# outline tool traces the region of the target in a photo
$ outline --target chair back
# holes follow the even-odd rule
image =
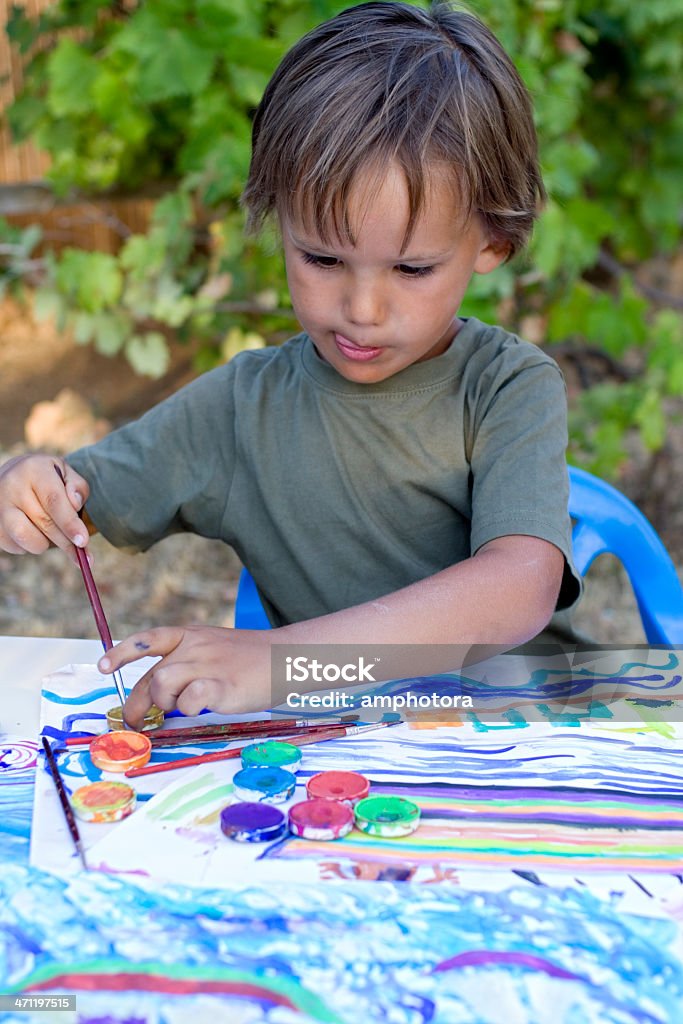
[[[635,505],[613,486],[586,471],[569,466],[570,493],[569,512],[575,523],[573,530],[573,555],[577,570],[583,577],[597,556],[604,553],[611,553],[622,563],[633,589],[648,643],[674,645],[683,643],[683,591],[674,566],[661,540],[650,523]]]
[[[239,580],[235,606],[235,629],[251,629],[262,630],[271,628],[260,598],[253,578],[247,569],[243,568]]]

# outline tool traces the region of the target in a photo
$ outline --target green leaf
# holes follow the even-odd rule
[[[549,202],[547,207],[536,227],[532,245],[532,255],[536,265],[546,278],[552,278],[562,264],[563,252],[564,214],[560,207],[554,202]]]
[[[97,65],[93,57],[89,54],[75,41],[69,38],[62,38],[48,60],[48,71],[49,91],[47,99],[48,108],[55,117],[59,118],[75,114],[86,114],[92,106],[91,90],[98,74]]]
[[[166,240],[165,236],[159,232],[154,232],[149,235],[137,234],[131,235],[126,241],[119,255],[120,264],[123,269],[129,272],[133,279],[142,280],[155,275],[164,265],[167,253]]]
[[[667,394],[679,397],[683,397],[683,356],[678,356],[671,360],[665,386]]]
[[[7,122],[14,141],[19,142],[25,140],[33,133],[37,131],[45,112],[45,105],[44,101],[26,92],[18,97],[6,111]]]
[[[149,332],[142,335],[136,335],[129,339],[125,346],[125,354],[131,365],[137,373],[154,378],[159,378],[167,371],[170,359],[168,348],[164,336],[158,332]]]
[[[647,364],[650,371],[658,371],[663,374],[664,389],[668,395],[683,395],[683,315],[675,310],[662,310],[655,316],[650,329],[651,344],[648,351]]]
[[[220,51],[228,65],[236,69],[253,69],[269,76],[274,70],[284,52],[285,48],[281,40],[262,38],[248,38],[241,34],[231,34]],[[236,70],[236,74],[240,74],[240,70]]]
[[[548,321],[548,337],[550,341],[558,342],[570,337],[577,336],[585,337],[587,333],[588,318],[595,299],[596,290],[582,281],[576,281],[569,291],[564,293],[550,309]]]
[[[201,193],[203,201],[209,207],[217,204],[226,198],[239,196],[248,169],[250,156],[250,145],[246,139],[234,137],[226,137],[216,140],[203,158],[204,167]]]
[[[169,275],[162,275],[158,281],[156,296],[151,312],[152,316],[157,320],[167,324],[172,327],[179,327],[190,315],[194,307],[194,299],[188,295],[184,295],[182,285]]]
[[[84,313],[77,313],[73,318],[73,333],[76,343],[82,345],[88,343],[91,339],[95,330],[95,318],[92,314]]]
[[[173,244],[179,233],[183,232],[192,221],[193,217],[192,203],[187,191],[180,189],[165,196],[156,204],[152,217],[152,224],[154,228],[159,229],[160,234],[169,244]]]
[[[666,436],[666,421],[661,396],[656,390],[650,388],[644,394],[635,411],[634,420],[639,425],[642,439],[647,449],[651,451],[658,451],[662,446]]]
[[[554,141],[545,147],[543,154],[543,168],[545,185],[549,193],[556,197],[572,197],[581,193],[586,176],[599,160],[599,154],[593,147],[580,138],[563,137]]]
[[[118,313],[100,313],[94,319],[94,344],[97,351],[103,355],[108,356],[116,355],[122,348],[126,339],[131,333],[131,326],[127,318]]]
[[[270,76],[266,71],[257,70],[247,67],[231,67],[229,71],[232,87],[235,97],[250,106],[256,107],[260,101]]]
[[[157,102],[178,96],[189,95],[197,95],[207,86],[213,70],[214,58],[176,29],[167,32],[163,38],[159,40],[159,46],[141,68],[138,84],[138,92],[141,99],[147,102]]]
[[[63,303],[60,295],[48,287],[44,287],[36,289],[33,299],[33,313],[37,320],[44,321],[53,318],[58,318],[62,311]]]
[[[115,257],[109,254],[96,252],[86,252],[68,247],[63,252],[56,268],[56,284],[59,290],[77,306],[86,312],[96,312],[108,305],[113,305],[121,297],[123,279]]]
[[[40,20],[28,17],[24,7],[12,4],[10,8],[6,26],[7,35],[10,41],[17,46],[22,54],[27,53],[35,44],[39,38],[42,26]]]

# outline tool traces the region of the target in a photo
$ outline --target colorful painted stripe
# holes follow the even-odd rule
[[[669,872],[683,860],[683,810],[681,800],[585,791],[557,793],[531,789],[395,786],[373,786],[373,791],[409,797],[420,808],[422,824],[417,832],[399,839],[368,835],[355,830],[335,843],[335,859],[416,866],[426,864],[474,867],[574,870],[583,869]],[[291,858],[306,857],[329,858],[329,847],[314,841],[301,842],[294,837],[265,854],[269,857]]]
[[[134,964],[127,961],[97,960],[84,963],[46,965],[23,980],[21,986],[7,989],[11,994],[47,991],[94,992],[147,991],[173,995],[206,994],[240,997],[271,1006],[279,1006],[306,1015],[323,1024],[342,1024],[341,1018],[316,995],[293,980],[285,977],[270,977],[266,980],[261,976],[233,969],[185,965],[172,966],[161,963]]]
[[[596,827],[683,830],[683,799],[669,796],[656,797],[600,790],[586,790],[554,787],[546,790],[532,787],[494,787],[420,786],[414,791],[410,785],[374,784],[373,792],[389,795],[409,796],[419,804],[423,819],[465,819],[474,818],[478,821],[523,821],[527,823],[555,823],[590,828]]]

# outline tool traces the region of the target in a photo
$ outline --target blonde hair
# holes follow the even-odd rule
[[[475,212],[482,218],[490,238],[513,254],[526,244],[545,196],[538,160],[537,141],[529,95],[514,65],[490,30],[475,16],[440,1],[425,10],[392,0],[353,6],[309,32],[286,54],[270,80],[254,118],[251,166],[242,200],[248,211],[247,229],[256,232],[271,213],[302,217],[326,240],[333,233],[353,241],[347,217],[348,198],[359,171],[379,172],[395,161],[405,174],[410,210],[406,243],[426,202],[429,179],[436,165],[452,172],[453,186],[468,217]]]

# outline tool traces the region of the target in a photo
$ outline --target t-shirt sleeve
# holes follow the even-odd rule
[[[208,537],[218,537],[234,469],[234,427],[231,379],[227,366],[206,374],[191,383],[135,421],[113,432],[96,444],[73,452],[66,460],[89,482],[88,514],[101,533],[115,546],[141,551],[166,536],[181,531],[190,531]]]
[[[582,581],[572,562],[571,523],[568,511],[569,484],[566,463],[567,431],[567,406],[565,385],[559,368],[550,360],[529,361],[520,356],[518,364],[504,373],[492,368],[488,381],[483,381],[471,455],[472,487],[472,521],[471,544],[472,554],[493,538],[515,534],[538,537],[555,545],[565,556],[565,567],[557,609],[569,607],[581,595]]]

